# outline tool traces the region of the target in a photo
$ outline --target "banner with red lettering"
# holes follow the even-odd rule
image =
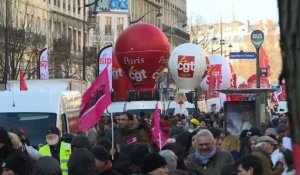
[[[208,78],[207,78],[209,86],[208,94],[208,98],[212,98],[219,97],[219,92],[213,90],[216,89],[220,89],[220,86],[222,82],[222,74],[221,69],[222,65],[220,64],[216,64],[214,65],[210,65],[210,66],[209,70],[207,74]]]
[[[108,70],[108,74],[109,78],[110,91],[112,88],[112,55],[113,49],[112,45],[108,45],[110,46],[107,46],[101,49],[98,55],[98,59],[99,69],[98,67],[99,71],[98,70],[100,76],[100,74],[107,66]]]
[[[40,54],[39,65],[40,70],[38,71],[40,71],[39,76],[40,79],[49,79],[49,72],[48,68],[49,70],[48,59],[48,54],[47,50],[48,52],[47,48],[44,48],[41,52]]]
[[[108,68],[105,68],[97,78],[95,81],[88,90],[87,90],[82,99],[80,114],[80,128],[83,132],[97,124],[101,116],[105,109],[106,108],[111,104],[111,97],[109,85],[109,79]]]

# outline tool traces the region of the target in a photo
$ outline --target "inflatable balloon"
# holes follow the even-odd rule
[[[120,66],[115,54],[115,51],[113,51],[112,56],[112,86],[115,93],[115,96],[116,100],[127,100],[128,98],[128,91],[129,91],[131,87],[131,83],[127,76],[123,74],[123,71]]]
[[[169,62],[169,70],[176,84],[177,88],[184,89],[194,90],[201,81],[205,72],[207,68],[205,56],[205,54],[202,48],[198,45],[191,43],[187,43],[180,45],[175,48],[172,53]]]
[[[206,76],[205,76],[200,85],[203,90],[208,91],[210,86],[212,85],[211,79],[212,81],[212,77],[219,80],[218,87],[214,87],[215,90],[215,88],[226,89],[231,87],[232,77],[232,73],[229,62],[226,58],[218,55],[210,55],[209,57],[210,65],[209,69]]]
[[[157,27],[151,24],[141,23],[131,26],[121,33],[116,42],[115,50],[118,61],[123,71],[129,78],[131,82],[134,89],[139,91],[142,90],[153,89],[155,86],[158,73],[162,71],[165,65],[168,61],[170,53],[169,50],[169,43],[167,38],[163,32]]]
[[[256,74],[253,74],[253,75],[249,77],[247,81],[248,83],[248,87],[251,88],[256,88]],[[268,88],[270,84],[269,81],[270,80],[266,77],[260,77],[260,87],[263,88]]]
[[[237,88],[239,89],[243,89],[248,88],[248,85],[246,79],[241,76],[237,76]]]

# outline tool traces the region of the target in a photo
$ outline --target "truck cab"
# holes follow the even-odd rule
[[[81,101],[81,95],[79,91],[57,91],[43,90],[39,91],[0,91],[0,122],[2,126],[9,130],[15,127],[25,128],[27,134],[26,134],[32,145],[37,148],[39,144],[45,143],[45,138],[47,130],[50,126],[57,126],[62,132],[62,136],[66,133],[74,133],[79,131],[79,113]]]

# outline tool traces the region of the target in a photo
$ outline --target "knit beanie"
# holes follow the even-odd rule
[[[154,170],[167,165],[167,163],[163,157],[156,153],[149,153],[149,154],[145,156],[142,162],[142,173],[146,174]]]
[[[84,148],[80,148],[73,151],[68,162],[68,175],[96,175],[96,171],[95,158],[91,152]]]
[[[73,137],[71,142],[71,146],[73,147],[80,148],[85,148],[89,149],[90,147],[90,142],[89,138],[85,135],[77,135]]]
[[[91,151],[91,152],[94,156],[97,159],[101,161],[106,162],[109,160],[110,160],[109,154],[107,150],[106,151],[105,147],[101,146],[96,146],[92,147],[90,151]]]
[[[47,130],[47,134],[51,134],[49,133],[54,134],[55,134],[59,136],[60,136],[60,132],[58,128],[54,126],[52,127],[51,127]]]
[[[31,168],[31,164],[29,160],[27,159],[26,155],[22,152],[17,151],[17,152],[12,153],[7,159],[6,161],[2,163],[2,168],[6,168],[11,170],[16,174],[21,175],[25,175],[29,174]]]

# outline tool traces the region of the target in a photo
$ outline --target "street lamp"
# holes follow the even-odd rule
[[[83,35],[83,44],[82,61],[82,67],[83,71],[82,78],[85,82],[86,78],[86,62],[85,58],[86,54],[86,34],[85,36],[86,25],[85,27],[86,23],[85,19],[86,17],[86,12],[85,8],[97,4],[98,0],[95,0],[95,1],[89,4],[85,4],[85,1],[83,1],[83,7],[80,7],[77,9],[80,10],[82,8],[83,8],[83,33],[82,31]],[[95,7],[96,9],[96,6]]]
[[[221,49],[221,57],[223,54],[223,45],[225,45],[225,40],[224,39],[220,39],[220,47],[216,49],[215,48],[214,50],[212,46],[212,50],[211,52],[212,54],[220,49]],[[213,44],[217,41],[217,38],[215,37],[212,38]]]
[[[151,10],[146,13],[142,16],[136,20],[131,21],[129,22],[130,24],[131,25],[136,23],[140,21],[147,15],[151,13],[156,11],[157,12],[158,12],[156,15],[157,18],[159,18],[163,16],[163,15],[159,9],[155,9]]]
[[[177,21],[171,25],[167,28],[163,30],[163,32],[167,32],[169,30],[173,28],[172,27],[176,24],[181,22],[182,24],[183,22],[182,27],[182,28],[186,28],[187,26],[186,22],[184,21]],[[172,34],[172,29],[171,31]]]

